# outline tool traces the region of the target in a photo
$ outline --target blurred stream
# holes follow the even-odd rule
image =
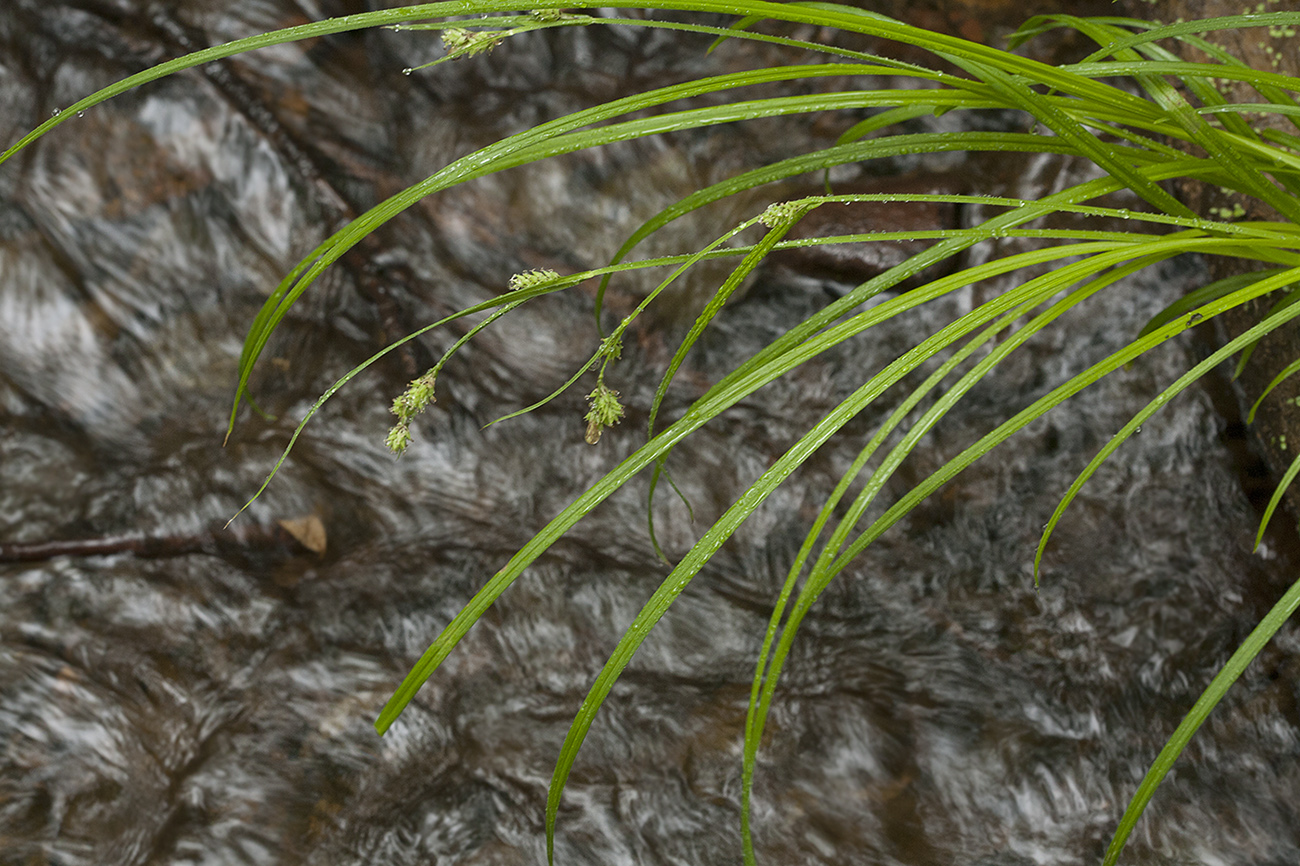
[[[242,338],[267,291],[340,222],[478,146],[570,110],[706,70],[752,68],[774,50],[735,42],[706,57],[705,42],[619,28],[532,33],[483,57],[402,76],[440,53],[434,35],[374,30],[274,49],[147,86],[85,113],[0,169],[0,544],[146,536],[200,539],[189,552],[71,556],[0,565],[0,864],[543,864],[545,792],[566,727],[619,635],[665,574],[645,536],[644,479],[609,500],[528,571],[475,628],[384,739],[371,726],[388,695],[444,624],[538,528],[640,443],[658,375],[721,269],[707,269],[638,327],[610,378],[630,412],[594,449],[583,442],[586,381],[534,414],[484,428],[560,384],[598,345],[589,285],[526,307],[477,338],[448,367],[408,454],[396,461],[384,448],[391,398],[467,327],[441,329],[354,380],[310,426],[275,482],[222,541],[213,534],[256,490],[318,393],[392,338],[501,291],[512,274],[543,266],[566,272],[604,264],[631,228],[690,189],[836,136],[853,120],[778,121],[602,150],[495,177],[425,201],[332,268],[286,319],[252,382],[263,417],[244,409],[229,446],[221,447]],[[1038,531],[1075,475],[1129,416],[1200,356],[1190,339],[1141,360],[1061,407],[950,484],[864,554],[823,596],[796,640],[761,751],[754,806],[761,863],[1009,866],[1097,863],[1130,794],[1180,717],[1297,572],[1293,539],[1278,531],[1252,554],[1257,515],[1249,462],[1208,392],[1192,391],[1154,419],[1084,489],[1054,535],[1039,592],[1030,573]],[[753,666],[774,599],[819,503],[900,396],[892,395],[833,440],[722,549],[637,654],[586,741],[561,806],[556,861],[568,865],[739,863],[740,746]],[[1300,863],[1300,630],[1290,624],[1245,674],[1178,764],[1131,841],[1126,863],[1271,865]],[[362,0],[7,0],[0,10],[0,140],[7,144],[85,93],[189,48],[367,7]],[[975,286],[842,346],[771,386],[680,446],[669,467],[697,517],[667,494],[655,501],[660,541],[676,557],[802,432],[875,371],[993,290]],[[1020,352],[968,396],[887,487],[889,502],[1006,416],[1123,343],[1153,314],[1203,277],[1200,263],[1178,260],[1108,293]],[[686,363],[669,410],[676,411],[768,340],[885,261],[783,261],[768,265]],[[1032,195],[1081,177],[1079,166],[946,155],[843,169],[836,183],[874,189],[894,184]],[[646,250],[679,252],[758,212],[771,198],[750,197],[671,227]],[[921,22],[995,38],[989,3],[916,6]],[[322,554],[298,547],[276,521],[313,517],[328,535]],[[862,215],[895,225],[977,220],[968,210]],[[615,283],[606,304],[622,316],[648,286],[641,278]]]

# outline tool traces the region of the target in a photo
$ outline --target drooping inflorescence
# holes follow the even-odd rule
[[[436,374],[431,370],[412,381],[404,392],[394,399],[391,410],[398,419],[398,423],[391,428],[386,440],[387,447],[395,454],[400,455],[406,450],[412,439],[409,427],[412,419],[435,401],[435,388]]]
[[[624,414],[624,408],[618,399],[619,392],[606,386],[602,382],[587,396],[589,409],[586,415],[587,426],[585,440],[592,445],[598,444],[604,429],[619,422]]]

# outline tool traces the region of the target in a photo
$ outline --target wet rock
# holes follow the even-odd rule
[[[0,567],[0,850],[19,863],[542,863],[545,792],[567,725],[618,637],[666,574],[645,536],[645,487],[637,482],[579,524],[500,599],[382,740],[371,721],[403,674],[456,612],[537,529],[637,445],[667,350],[682,334],[671,313],[630,339],[610,377],[630,411],[593,449],[583,442],[582,395],[568,395],[521,419],[484,425],[548,393],[596,347],[590,295],[578,290],[525,308],[451,363],[402,460],[383,448],[390,399],[410,380],[401,369],[372,368],[326,406],[244,525],[318,512],[331,531],[326,556],[69,557]],[[812,609],[793,650],[760,756],[754,805],[760,857],[775,863],[1094,863],[1136,782],[1195,696],[1295,570],[1294,553],[1273,536],[1260,557],[1249,552],[1254,520],[1208,399],[1194,393],[1156,420],[1087,486],[1056,534],[1039,591],[1028,570],[1038,529],[1082,465],[1136,409],[1189,364],[1195,349],[1178,343],[1101,382],[962,475],[844,571]],[[230,516],[259,485],[313,398],[382,344],[381,313],[348,268],[333,271],[285,321],[252,390],[265,414],[242,413],[230,446],[220,450],[240,342],[267,289],[335,226],[327,192],[213,79],[191,76],[104,107],[93,136],[70,123],[1,175],[17,255],[60,280],[0,279],[6,308],[57,310],[62,339],[37,342],[15,327],[0,353],[0,535],[5,542],[140,533],[186,536]],[[570,864],[734,863],[739,842],[740,733],[756,655],[779,588],[821,501],[899,398],[891,392],[831,441],[723,547],[634,658],[585,743],[560,811],[559,859]],[[713,63],[746,65],[759,56],[592,28],[530,39],[434,75],[402,76],[399,70],[435,50],[409,33],[380,32],[269,52],[250,84],[286,131],[313,130],[334,166],[320,176],[357,196],[421,179],[470,147],[599,96]],[[601,265],[631,227],[690,188],[822,134],[794,124],[786,137],[740,131],[627,148],[511,174],[423,206],[391,229],[377,263],[402,272],[386,284],[400,312],[419,323],[492,296],[516,268]],[[1154,804],[1132,856],[1150,864],[1295,862],[1297,718],[1288,665],[1297,637],[1286,628],[1273,655],[1247,673]],[[666,494],[653,504],[663,547],[677,557],[805,430],[899,354],[970,308],[958,294],[827,352],[681,444],[668,466],[695,514]],[[1065,320],[973,390],[884,491],[892,499],[1010,413],[1111,350],[1203,272],[1178,261]],[[172,49],[133,20],[145,5],[16,1],[3,8],[5,123],[35,122],[79,84],[113,77]],[[666,403],[669,414],[825,299],[789,285],[800,276],[789,266],[762,274],[705,335]],[[254,0],[214,5],[193,0],[167,12],[216,40],[299,18],[297,5]],[[71,183],[96,146],[149,183],[132,199]],[[131,56],[89,52],[61,27],[74,6]],[[1070,167],[1038,162],[999,183],[1028,190],[1069,181]],[[96,413],[123,381],[136,392],[113,425]],[[674,248],[732,221],[729,213],[676,229]],[[46,386],[75,370],[83,380],[66,403]],[[422,338],[436,356],[464,326]],[[364,68],[356,81],[333,72],[338,56]],[[641,288],[634,281],[610,293],[626,305]],[[122,456],[124,428],[144,445]],[[350,126],[339,105],[367,107]]]

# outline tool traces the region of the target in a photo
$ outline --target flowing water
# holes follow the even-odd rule
[[[771,124],[617,148],[498,177],[425,201],[331,270],[285,321],[253,380],[262,416],[244,409],[229,446],[220,447],[242,337],[266,291],[340,221],[495,137],[612,95],[702,69],[752,66],[763,52],[737,44],[705,59],[700,45],[646,33],[592,28],[530,36],[481,58],[402,76],[438,54],[432,34],[383,32],[322,38],[148,86],[76,117],[0,171],[0,544],[109,539],[106,555],[56,555],[0,566],[0,864],[541,864],[546,786],[568,723],[618,636],[665,574],[646,539],[642,485],[615,496],[529,569],[477,626],[382,740],[370,726],[382,703],[436,633],[530,535],[639,442],[655,383],[709,274],[638,328],[610,377],[631,413],[593,449],[582,441],[585,383],[534,414],[486,428],[488,421],[546,395],[595,349],[591,286],[534,304],[475,339],[447,369],[408,454],[396,461],[383,448],[390,399],[465,329],[438,330],[357,378],[312,423],[277,479],[227,535],[217,530],[257,488],[314,396],[390,338],[500,291],[512,273],[543,266],[568,271],[603,263],[629,229],[677,194],[841,128]],[[1251,553],[1256,518],[1239,457],[1208,394],[1194,390],[1149,423],[1086,487],[1056,533],[1038,592],[1030,574],[1037,532],[1076,473],[1127,417],[1198,356],[1189,341],[1143,359],[1055,411],[931,498],[833,583],[802,627],[760,753],[754,810],[761,863],[1078,865],[1097,862],[1125,803],[1163,742],[1216,670],[1293,577],[1296,562],[1281,534]],[[633,660],[588,737],[560,807],[557,860],[568,865],[738,863],[740,746],[752,667],[776,593],[821,498],[899,397],[889,397],[825,448],[721,549]],[[1155,864],[1292,864],[1300,860],[1300,633],[1288,626],[1243,677],[1178,764],[1135,835],[1127,861]],[[363,6],[302,0],[8,0],[0,11],[0,140],[7,142],[96,87],[192,47]],[[660,538],[674,557],[814,420],[895,355],[981,298],[974,288],[842,346],[748,400],[678,448],[670,467],[697,519],[669,495],[657,500]],[[975,389],[885,491],[891,498],[1047,388],[1109,352],[1200,274],[1197,263],[1177,261],[1072,316]],[[769,267],[728,310],[682,372],[674,410],[780,330],[842,290],[854,264],[791,260]],[[1044,161],[1001,165],[949,156],[891,163],[923,186],[1017,191],[1048,189],[1079,170]],[[682,249],[761,209],[754,200],[670,230],[660,249]],[[312,518],[328,536],[319,554],[293,544],[276,521]],[[632,279],[612,288],[608,306],[622,315],[646,286]],[[891,184],[872,169],[845,169],[842,184]]]

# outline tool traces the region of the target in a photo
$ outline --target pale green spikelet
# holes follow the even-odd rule
[[[416,412],[407,392],[403,392],[394,399],[391,408],[391,412],[404,422],[410,419]]]
[[[406,390],[395,398],[390,411],[398,418],[398,423],[390,429],[386,441],[387,447],[394,453],[399,455],[403,453],[412,440],[409,425],[414,416],[425,410],[429,405],[435,402],[435,390],[436,376],[434,370],[430,370],[421,376],[411,381]]]
[[[597,444],[600,439],[603,429],[619,422],[624,414],[624,409],[618,399],[619,393],[601,383],[588,395],[589,409],[586,415],[587,425],[585,440],[592,445]]]
[[[509,281],[508,286],[511,291],[518,291],[534,287],[559,278],[558,273],[554,270],[542,268],[536,269],[513,275]]]
[[[489,51],[502,41],[505,35],[505,31],[472,31],[462,28],[448,28],[442,32],[442,42],[449,55],[457,59],[476,55]]]
[[[599,350],[599,355],[609,361],[616,361],[621,357],[622,347],[621,334],[615,333],[607,337],[603,340]]]
[[[399,456],[406,450],[412,440],[408,425],[405,421],[391,427],[386,440],[386,445],[390,451]]]
[[[436,375],[432,369],[411,382],[407,392],[417,412],[422,411],[429,405],[436,402],[435,393]]]
[[[436,375],[431,369],[421,376],[411,381],[405,391],[394,399],[391,410],[393,414],[397,416],[400,422],[407,423],[417,414],[423,411],[429,405],[436,402],[435,395]]]
[[[770,228],[775,228],[792,225],[796,222],[814,206],[808,198],[790,201],[778,202],[768,206],[757,219],[761,224]]]

